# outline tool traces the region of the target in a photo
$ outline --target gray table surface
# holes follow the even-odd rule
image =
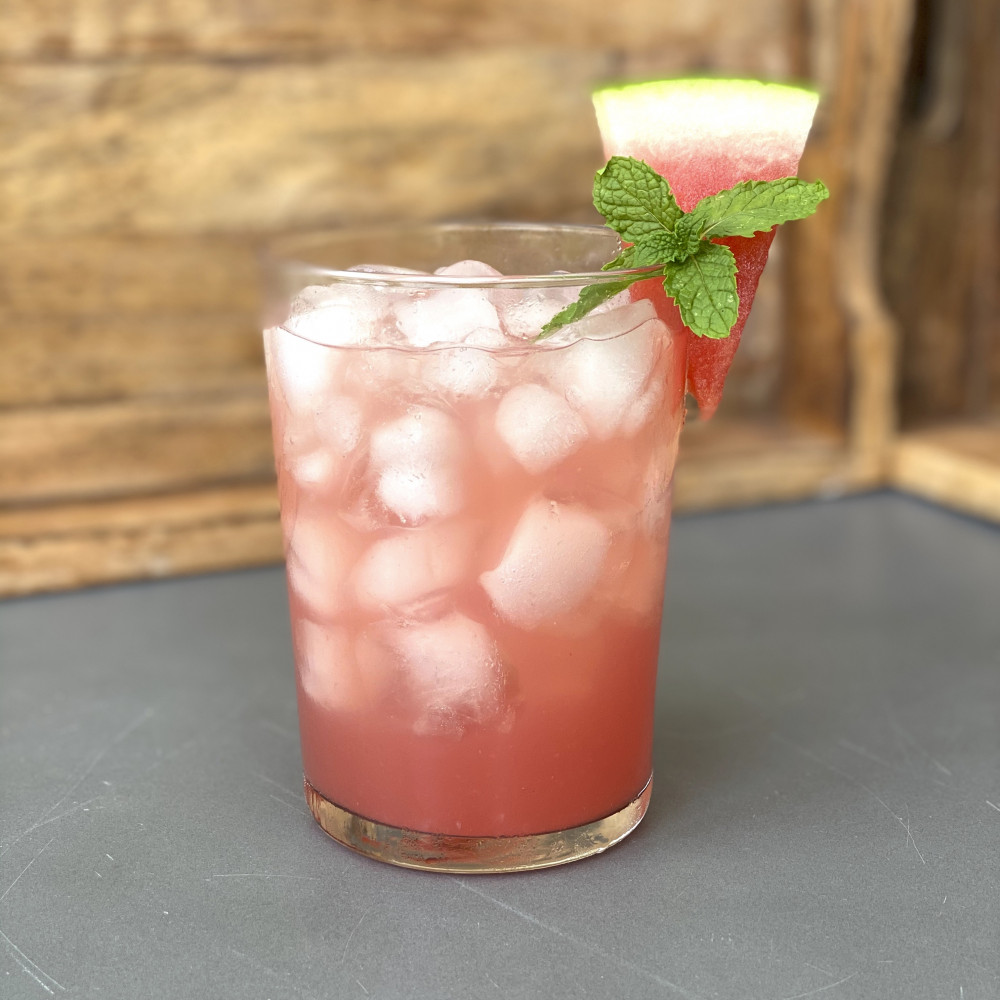
[[[1000,530],[890,494],[847,500],[682,518],[675,525],[659,690],[653,804],[642,826],[619,847],[582,863],[531,874],[461,878],[399,870],[352,854],[323,836],[303,805],[283,579],[278,568],[116,587],[0,603],[0,997],[363,998],[662,997],[779,1000],[878,998],[980,1000],[1000,993]]]

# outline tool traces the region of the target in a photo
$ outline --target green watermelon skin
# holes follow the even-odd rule
[[[645,161],[668,180],[679,207],[689,212],[702,198],[746,180],[771,180],[795,174],[818,101],[816,93],[801,88],[743,80],[675,80],[608,88],[593,95],[606,156],[628,155]],[[696,399],[702,419],[711,417],[719,405],[725,380],[737,348],[774,235],[774,230],[751,238],[733,237],[717,241],[731,247],[737,264],[738,318],[727,339],[698,338],[685,327],[674,304],[664,295],[657,308],[673,332],[687,341],[687,389]]]

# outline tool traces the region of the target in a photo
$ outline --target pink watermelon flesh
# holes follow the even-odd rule
[[[633,85],[600,91],[593,96],[606,155],[628,155],[645,161],[667,179],[681,210],[690,211],[701,198],[747,180],[769,180],[795,175],[817,104],[817,94],[803,89],[753,81],[713,80],[679,80]],[[732,237],[716,241],[731,247],[737,263],[738,318],[728,338],[716,339],[696,336],[684,326],[674,304],[667,299],[660,307],[670,328],[687,339],[687,387],[698,402],[700,415],[707,420],[718,408],[726,377],[741,336],[774,235],[774,230],[750,238]]]

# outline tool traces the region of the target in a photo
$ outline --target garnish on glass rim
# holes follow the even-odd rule
[[[700,200],[690,212],[680,210],[665,179],[643,161],[631,157],[613,156],[595,176],[593,200],[608,224],[628,245],[602,269],[657,268],[616,281],[585,286],[576,301],[559,312],[542,329],[539,339],[584,316],[602,302],[616,295],[635,282],[662,275],[664,290],[677,303],[683,322],[695,335],[713,338],[727,338],[737,319],[739,303],[736,282],[736,262],[731,249],[712,240],[732,236],[751,237],[784,222],[804,218],[814,213],[830,192],[821,181],[809,183],[792,176],[769,181],[746,181]]]

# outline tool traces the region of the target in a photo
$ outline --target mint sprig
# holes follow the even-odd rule
[[[720,339],[728,336],[737,319],[739,304],[736,282],[737,264],[729,248],[712,240],[732,236],[749,236],[770,230],[773,226],[813,214],[829,193],[823,182],[808,183],[791,176],[771,181],[748,181],[702,199],[689,213],[681,212],[666,180],[644,162],[631,157],[614,156],[595,176],[593,202],[613,230],[628,244],[603,269],[608,270],[652,269],[611,282],[584,286],[577,301],[558,312],[542,329],[539,339],[576,320],[636,281],[662,276],[665,292],[677,303],[683,322],[697,335]]]
[[[736,286],[737,265],[732,251],[724,245],[706,242],[704,246],[681,261],[668,264],[664,270],[664,290],[673,298],[679,309],[685,325],[700,335],[715,338],[727,338],[737,318],[739,302]]]
[[[629,243],[637,243],[650,234],[672,230],[682,213],[671,192],[667,180],[658,174],[644,162],[630,157],[614,157],[596,174],[593,190],[594,205],[606,219],[607,224]]]

